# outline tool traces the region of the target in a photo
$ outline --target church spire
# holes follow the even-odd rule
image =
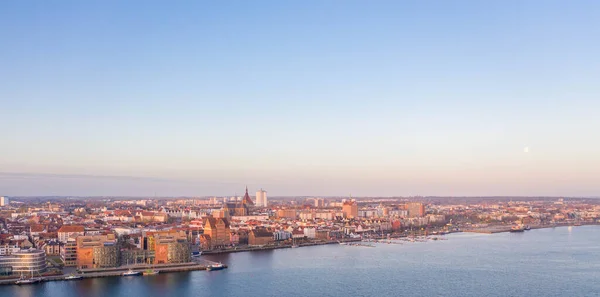
[[[254,205],[254,204],[250,197],[248,193],[248,188],[246,185],[246,189],[245,194],[242,200],[242,204]]]

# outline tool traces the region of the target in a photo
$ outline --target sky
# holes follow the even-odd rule
[[[263,188],[272,196],[310,195],[319,196],[408,196],[419,195],[464,196],[495,195],[528,196],[600,196],[600,1],[511,0],[505,1],[256,1],[0,1],[0,195],[13,196],[45,195],[104,196],[198,196],[242,194],[247,184],[251,192]]]

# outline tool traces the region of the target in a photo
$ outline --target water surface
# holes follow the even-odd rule
[[[600,296],[600,225],[534,230],[522,233],[480,234],[461,233],[445,236],[449,240],[409,243],[399,245],[377,244],[376,248],[331,245],[267,251],[204,256],[230,265],[229,269],[218,271],[197,271],[185,273],[172,273],[153,276],[99,278],[68,282],[51,282],[26,286],[0,286],[0,296],[58,296],[62,297],[79,296],[143,297],[154,296],[422,296]]]

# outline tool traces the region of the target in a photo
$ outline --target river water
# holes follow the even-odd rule
[[[62,297],[79,296],[144,297],[153,296],[411,296],[600,296],[600,225],[533,230],[522,233],[480,234],[461,233],[444,236],[447,240],[396,244],[377,244],[376,248],[330,245],[256,252],[203,256],[207,259],[221,261],[231,267],[221,271],[199,271],[151,276],[99,278],[67,282],[52,282],[22,286],[0,286],[0,296],[58,296]]]

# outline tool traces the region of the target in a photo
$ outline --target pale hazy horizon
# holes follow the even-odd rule
[[[231,196],[249,186],[253,192],[262,187],[272,196],[314,195],[319,196],[514,196],[600,196],[600,76],[599,1],[578,1],[426,2],[392,1],[368,2],[292,1],[240,2],[230,6],[220,3],[102,2],[45,3],[0,2],[0,132],[0,195],[13,196]]]

